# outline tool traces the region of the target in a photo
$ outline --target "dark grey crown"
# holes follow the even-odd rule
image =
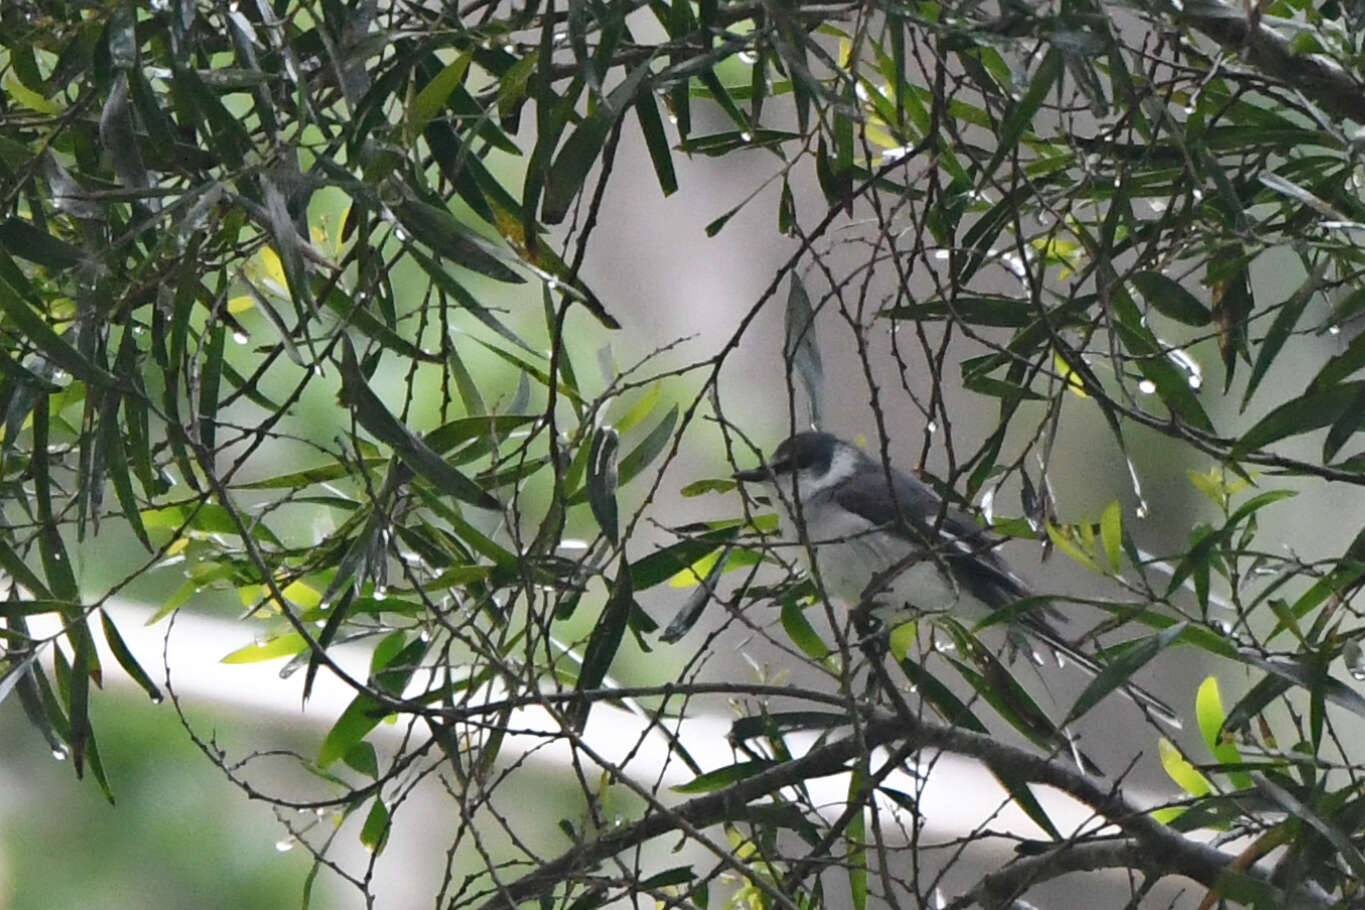
[[[770,475],[792,473],[802,470],[812,469],[821,475],[828,470],[835,450],[845,444],[832,434],[815,431],[805,431],[797,434],[785,440],[777,447],[772,456],[765,464],[758,467],[737,472],[733,477],[743,481],[766,481]]]

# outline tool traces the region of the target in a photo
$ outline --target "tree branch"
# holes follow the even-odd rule
[[[581,844],[500,889],[480,910],[506,910],[550,893],[561,882],[625,850],[686,826],[700,828],[739,816],[747,803],[783,788],[844,771],[848,762],[866,750],[903,742],[917,749],[936,749],[977,758],[994,771],[1020,781],[1050,785],[1085,804],[1124,833],[1141,856],[1143,866],[1162,873],[1182,876],[1212,888],[1237,859],[1222,851],[1183,836],[1127,801],[1117,788],[1111,790],[1062,759],[1044,757],[998,741],[986,735],[880,712],[865,724],[861,737],[853,736],[816,749],[798,758],[757,774],[720,791],[689,800],[664,813],[649,816],[589,843]],[[1046,871],[1043,859],[1061,865],[1069,861],[1058,856],[1086,845],[1068,844],[1028,865]],[[1295,894],[1300,906],[1329,906],[1330,900],[1321,892]],[[1254,869],[1244,873],[1271,887],[1268,877]],[[1002,893],[995,886],[982,882],[993,896]]]
[[[1254,13],[1249,17],[1241,7],[1234,7],[1218,0],[1201,0],[1186,5],[1180,20],[1217,42],[1226,49],[1243,55],[1246,62],[1260,71],[1279,79],[1308,96],[1326,111],[1336,116],[1365,121],[1365,93],[1360,82],[1326,55],[1296,53],[1291,50],[1289,42],[1263,23],[1260,16]]]

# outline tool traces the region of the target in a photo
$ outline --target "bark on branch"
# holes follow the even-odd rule
[[[506,910],[546,895],[562,882],[589,871],[608,858],[661,835],[677,833],[684,825],[698,829],[743,816],[743,809],[754,800],[803,781],[839,773],[864,750],[908,743],[919,749],[935,749],[972,757],[1017,780],[1048,785],[1069,794],[1117,827],[1141,852],[1144,868],[1160,874],[1181,875],[1212,889],[1226,870],[1235,869],[1235,856],[1188,838],[1152,818],[1147,812],[1130,803],[1117,788],[1078,770],[1065,759],[1040,756],[982,734],[880,712],[864,725],[861,737],[852,736],[815,749],[805,755],[762,772],[719,791],[689,800],[571,849],[520,878],[502,886],[479,910]],[[1328,906],[1331,902],[1322,894],[1295,893],[1295,906]],[[1266,875],[1254,869],[1242,873],[1267,883]]]

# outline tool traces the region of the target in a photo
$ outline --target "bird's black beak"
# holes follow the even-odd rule
[[[771,479],[771,473],[769,469],[766,465],[761,465],[757,467],[736,472],[731,475],[733,479],[743,482],[764,482]]]

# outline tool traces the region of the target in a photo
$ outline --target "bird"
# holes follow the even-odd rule
[[[804,431],[781,442],[766,463],[733,474],[735,480],[762,485],[775,495],[782,539],[802,542],[802,557],[827,594],[853,609],[865,604],[900,612],[907,608],[921,614],[944,613],[973,623],[1033,595],[1029,588],[998,553],[999,542],[967,514],[948,506],[931,487],[910,474],[874,459],[857,446],[827,432]],[[1060,612],[1035,608],[1020,610],[1013,620],[1012,636],[1021,632],[1094,677],[1105,665],[1068,642],[1052,622]],[[1166,724],[1180,728],[1180,716],[1160,698],[1130,682],[1119,690]]]

